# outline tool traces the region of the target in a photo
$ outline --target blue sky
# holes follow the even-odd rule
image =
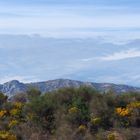
[[[86,37],[105,36],[109,37],[118,38],[124,38],[123,33],[126,34],[125,38],[131,38],[131,36],[136,37],[139,35],[140,25],[140,11],[139,7],[140,3],[138,0],[118,0],[116,1],[108,0],[58,0],[60,1],[54,0],[12,0],[0,0],[0,33],[17,34],[32,34],[36,33],[48,37],[62,37],[60,38],[69,37]],[[121,33],[121,37],[120,36]]]
[[[0,3],[0,84],[10,80],[15,79],[25,82],[38,81],[60,78],[66,78],[87,81],[104,82],[108,82],[140,86],[140,77],[139,73],[140,67],[140,40],[140,0],[1,0]],[[131,62],[131,68],[129,67]]]
[[[135,5],[136,3],[136,6],[139,2],[139,0],[119,0],[115,1],[109,0],[87,0],[89,1],[81,0],[58,0],[60,1],[56,0],[29,0],[31,1],[25,0],[12,0],[14,1],[9,0],[5,1],[6,0],[1,0],[1,3],[8,3],[12,4],[10,3],[19,4],[24,4],[22,3],[26,4],[30,4],[28,3],[35,4],[68,4],[66,3],[71,4],[81,4],[79,5],[84,4],[98,4],[107,5],[105,4],[109,5],[107,4],[112,5],[117,5],[115,4],[121,5],[126,4],[131,5]]]

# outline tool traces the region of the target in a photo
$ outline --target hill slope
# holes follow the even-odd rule
[[[4,93],[9,96],[12,96],[20,92],[25,92],[29,87],[33,87],[37,88],[43,93],[50,91],[56,90],[65,87],[75,87],[86,86],[90,86],[102,92],[103,92],[107,91],[111,89],[115,91],[116,93],[132,91],[140,91],[140,88],[130,86],[126,85],[119,85],[107,83],[100,83],[84,82],[72,80],[64,79],[58,79],[54,80],[50,80],[45,82],[27,83],[22,83],[16,80],[10,81],[1,85],[0,86],[0,91]]]

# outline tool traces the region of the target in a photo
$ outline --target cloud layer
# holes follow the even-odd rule
[[[5,82],[8,80],[15,79],[23,81],[44,80],[59,78],[69,78],[81,80],[90,80],[100,82],[116,82],[126,84],[140,85],[140,79],[139,75],[140,67],[140,40],[140,1],[138,0],[93,0],[37,0],[1,0],[0,3],[0,74],[0,82]],[[23,34],[25,35],[18,35]]]
[[[10,80],[15,79],[25,82],[36,81],[41,81],[59,78],[67,78],[85,81],[102,82],[110,82],[122,84],[128,84],[132,85],[139,86],[140,82],[140,78],[139,74],[140,68],[140,51],[139,47],[140,43],[140,40],[135,40],[129,43],[125,44],[119,44],[119,45],[105,41],[105,40],[100,38],[92,39],[62,39],[46,38],[36,35],[32,36],[22,35],[0,35],[0,83],[6,82]]]
[[[128,49],[130,50],[125,50],[118,52],[116,52],[107,56],[101,57],[101,60],[107,61],[111,61],[120,60],[132,58],[140,57],[140,50],[136,49]]]

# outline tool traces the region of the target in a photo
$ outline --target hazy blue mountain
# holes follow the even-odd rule
[[[107,83],[101,83],[83,82],[74,80],[64,79],[57,79],[55,80],[51,80],[44,82],[29,83],[25,83],[25,84],[20,82],[16,80],[11,81],[3,84],[4,85],[0,85],[0,91],[4,93],[10,97],[19,93],[24,93],[30,87],[34,87],[38,89],[43,93],[44,93],[55,90],[65,87],[77,87],[75,88],[82,86],[89,86],[94,88],[99,91],[104,92],[108,91],[109,90],[113,90],[117,93],[132,91],[140,91],[140,88],[124,85],[119,85]]]

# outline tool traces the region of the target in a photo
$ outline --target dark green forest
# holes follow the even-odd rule
[[[129,93],[123,93],[117,94],[112,91],[109,91],[105,93],[101,93],[89,87],[81,87],[79,88],[65,88],[55,91],[43,94],[36,89],[30,89],[25,93],[20,93],[10,99],[2,93],[0,93],[0,140],[140,140],[140,93],[131,92]]]

